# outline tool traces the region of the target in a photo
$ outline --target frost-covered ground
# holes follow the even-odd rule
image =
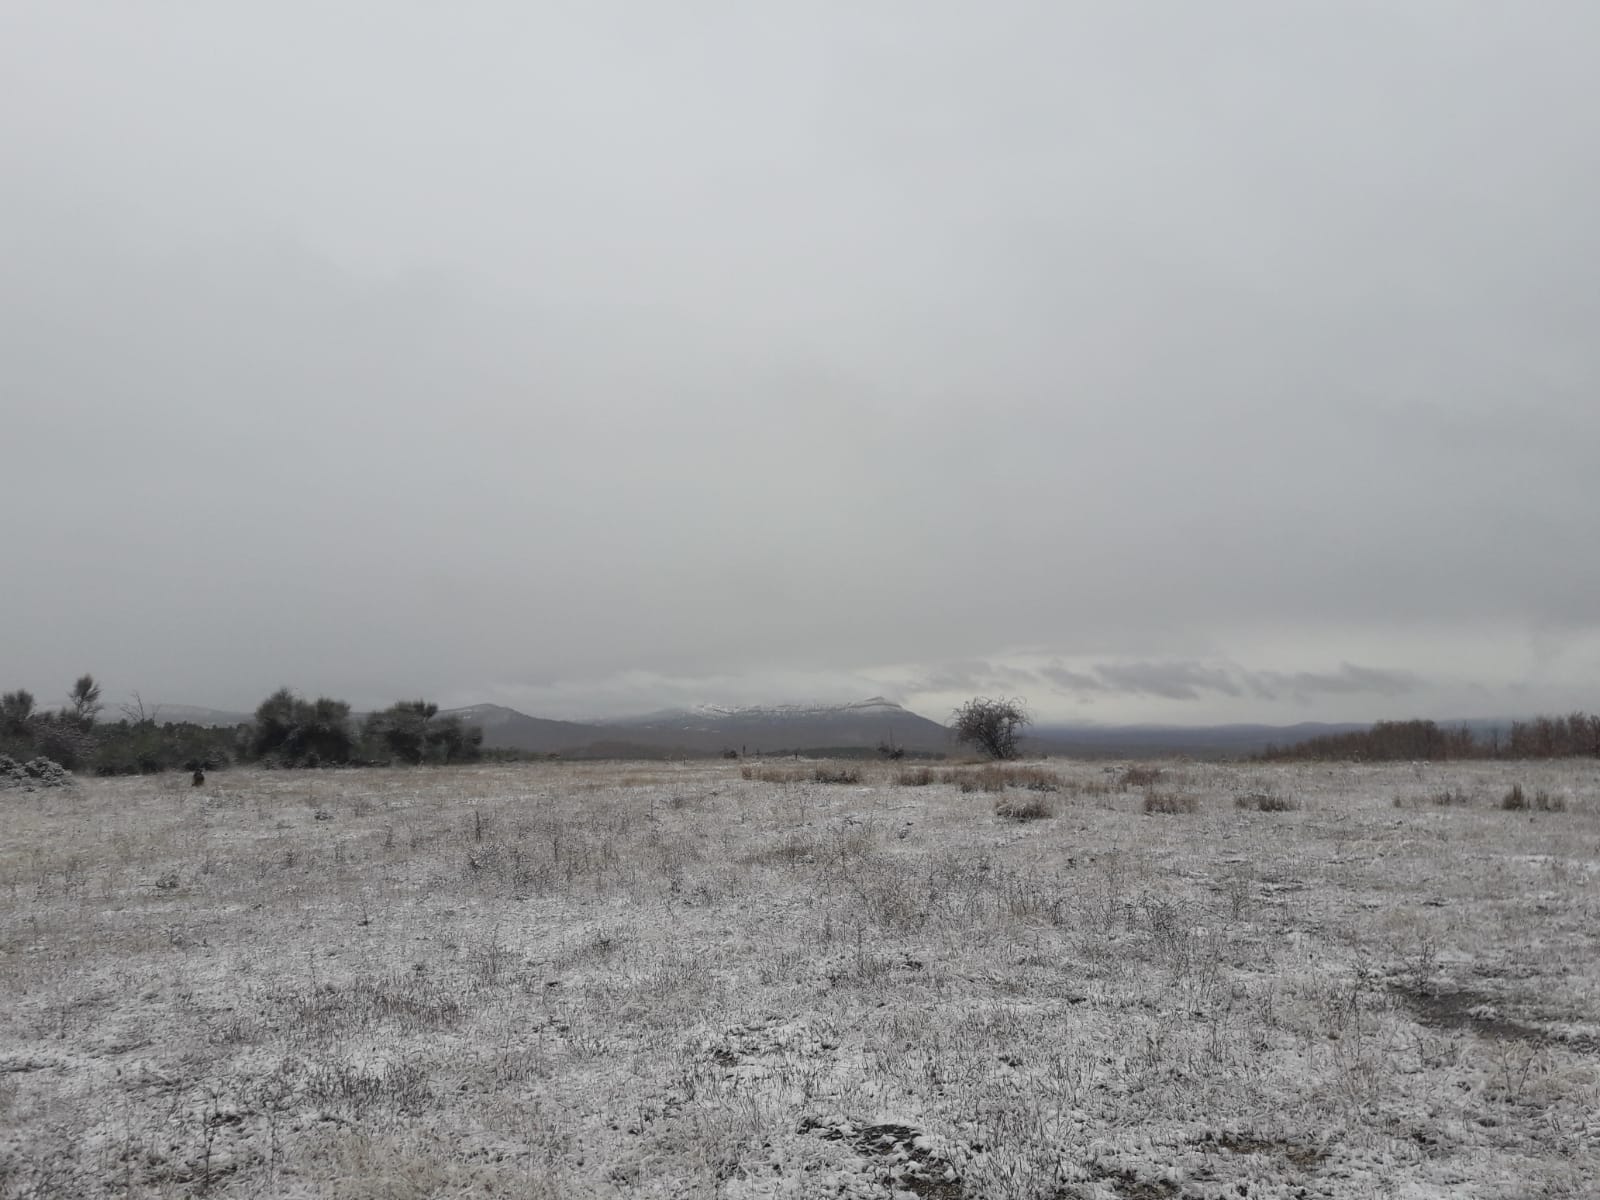
[[[1118,790],[1115,766],[1050,763],[1064,778],[1052,818],[1018,823],[995,816],[991,796],[947,784],[895,787],[896,768],[873,765],[860,785],[746,781],[736,762],[679,766],[541,764],[407,772],[219,773],[195,790],[184,777],[89,782],[61,791],[0,795],[0,1195],[45,1197],[810,1196],[1037,1197],[1596,1197],[1600,1187],[1600,764],[1257,768],[1169,764],[1156,788],[1175,812],[1146,815],[1141,789]],[[1504,811],[1499,801],[1512,782],[1559,808]],[[1236,808],[1248,792],[1289,798],[1292,812]]]

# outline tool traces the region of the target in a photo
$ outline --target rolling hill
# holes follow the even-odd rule
[[[604,722],[604,728],[625,740],[641,744],[670,745],[712,754],[731,749],[753,754],[817,750],[873,750],[884,743],[916,752],[943,752],[950,748],[949,732],[942,726],[879,696],[856,703],[837,705],[790,705],[742,707],[702,706]]]

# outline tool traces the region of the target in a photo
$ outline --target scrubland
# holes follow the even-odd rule
[[[535,764],[404,771],[221,772],[196,789],[183,776],[81,781],[72,788],[0,796],[0,1197],[889,1197],[1146,1200],[1187,1197],[1594,1197],[1600,1185],[1600,763],[1379,766],[1040,763],[1017,775],[917,764],[867,764],[853,780],[830,764]]]

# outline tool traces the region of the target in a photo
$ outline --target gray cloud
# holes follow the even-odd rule
[[[1007,693],[1037,685],[1040,677],[1032,671],[1012,664],[979,660],[964,660],[939,664],[907,681],[908,690],[919,692],[944,692]]]
[[[1420,690],[1424,681],[1412,672],[1356,666],[1346,663],[1336,672],[1297,672],[1290,674],[1269,671],[1249,673],[1246,680],[1266,698],[1275,699],[1285,694],[1303,700],[1322,695],[1347,695],[1366,694],[1387,697],[1403,696]]]
[[[1383,705],[1562,706],[1583,695],[1600,621],[1598,360],[1600,105],[1591,60],[1600,9],[1469,0],[1287,10],[1238,0],[1188,7],[816,3],[786,7],[480,4],[470,11],[398,0],[376,22],[362,6],[17,7],[1,39],[0,402],[10,507],[2,686],[52,692],[91,668],[111,690],[234,708],[284,682],[369,703],[420,693],[642,706],[706,688],[741,694],[890,682],[942,704],[951,690],[1059,693],[1062,712],[1163,713],[1364,716]]]
[[[1078,671],[1056,662],[1037,667],[1036,675],[1064,693],[1092,696],[1116,692],[1126,696],[1151,696],[1173,701],[1194,702],[1217,696],[1236,698],[1249,696],[1268,701],[1292,699],[1301,704],[1323,696],[1361,695],[1394,698],[1422,691],[1426,681],[1412,672],[1342,664],[1338,670],[1329,672],[1252,670],[1233,664],[1209,664],[1190,661],[1140,661],[1099,665]],[[935,690],[958,689],[972,681],[957,677],[928,680],[926,686]]]
[[[1227,670],[1193,663],[1173,662],[1136,662],[1098,667],[1096,673],[1111,689],[1138,695],[1148,695],[1175,700],[1198,700],[1203,692],[1215,692],[1230,696],[1239,696],[1242,687]]]
[[[1091,693],[1111,690],[1112,686],[1096,675],[1071,669],[1058,663],[1049,663],[1038,668],[1038,674],[1059,689],[1069,692],[1080,693]]]

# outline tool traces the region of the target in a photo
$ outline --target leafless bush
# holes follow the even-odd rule
[[[1191,792],[1179,791],[1159,791],[1151,787],[1145,791],[1143,801],[1143,811],[1147,813],[1172,814],[1192,814],[1199,810],[1199,800],[1197,795]]]
[[[894,780],[898,786],[915,787],[927,786],[935,782],[935,773],[931,768],[925,766],[920,767],[900,769]]]
[[[1503,796],[1500,807],[1504,810],[1511,811],[1519,811],[1528,809],[1529,804],[1522,785],[1518,783],[1513,785]]]
[[[972,745],[992,759],[1003,760],[1018,758],[1021,731],[1032,722],[1022,701],[1011,699],[993,699],[980,697],[972,700],[956,709],[952,715],[951,727],[957,742]]]

